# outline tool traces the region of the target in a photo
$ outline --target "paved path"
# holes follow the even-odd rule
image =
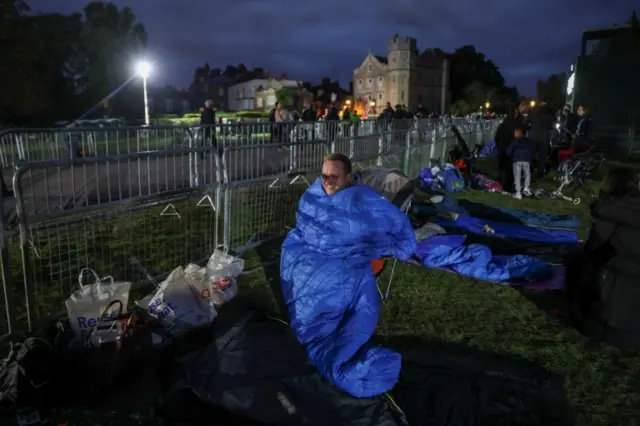
[[[21,183],[27,213],[31,215],[45,215],[49,213],[81,207],[90,204],[103,204],[138,196],[152,195],[190,187],[190,172],[189,155],[157,157],[156,158],[92,164],[72,167],[52,167],[45,169],[34,168],[22,174]],[[254,179],[277,174],[284,174],[293,169],[316,170],[325,154],[322,145],[308,145],[291,149],[273,147],[261,149],[230,151],[227,155],[227,167],[228,177],[235,181]],[[200,186],[216,183],[216,166],[213,157],[202,159],[198,158],[198,182]],[[15,225],[15,199],[6,199],[4,203],[5,216],[9,224]],[[7,182],[11,182],[11,176],[6,176]]]

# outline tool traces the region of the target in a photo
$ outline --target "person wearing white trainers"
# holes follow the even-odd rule
[[[531,178],[531,164],[534,158],[536,151],[536,146],[535,142],[525,136],[526,129],[524,125],[520,124],[516,126],[514,133],[515,139],[512,141],[507,150],[507,155],[512,158],[514,175],[515,191],[514,198],[521,199],[523,194],[526,196],[531,196],[530,186]],[[524,177],[524,188],[522,191],[522,180]]]

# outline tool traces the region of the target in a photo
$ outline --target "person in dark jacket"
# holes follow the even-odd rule
[[[517,124],[514,133],[515,138],[508,147],[506,153],[511,159],[513,163],[513,168],[515,188],[515,193],[514,198],[521,199],[522,195],[531,196],[530,186],[531,180],[531,164],[534,158],[536,151],[536,142],[530,139],[525,136],[526,128],[525,124]],[[524,187],[521,191],[522,179],[524,179]]]
[[[513,139],[516,126],[521,122],[518,117],[518,111],[515,105],[511,105],[508,109],[506,116],[497,129],[494,138],[496,144],[497,156],[497,160],[498,180],[505,191],[509,192],[513,191],[513,182],[514,184],[513,170],[511,158],[507,154],[507,149]]]
[[[420,103],[419,102],[415,115],[418,118],[427,118],[429,114],[428,115],[428,110]]]
[[[575,134],[577,128],[578,120],[577,116],[571,109],[570,105],[566,105],[563,109],[562,113],[564,117],[564,131],[571,135]]]
[[[577,122],[576,129],[572,145],[572,148],[578,153],[584,151],[590,144],[590,139],[589,139],[591,127],[591,120],[588,109],[581,105],[577,109]]]
[[[210,142],[213,148],[217,150],[216,135],[216,118],[212,100],[207,100],[203,109],[202,110],[200,120],[200,124],[203,128],[203,146],[206,146],[207,142]],[[205,154],[203,152],[202,156]]]
[[[272,143],[279,138],[279,126],[275,124],[276,122],[276,112],[278,108],[279,104],[278,102],[275,102],[273,109],[269,112],[269,116],[268,118],[270,125],[270,143]]]
[[[388,121],[390,121],[394,118],[396,114],[394,110],[389,102],[388,101],[384,109],[381,114],[381,117]]]
[[[307,101],[304,105],[301,118],[304,123],[304,127],[306,131],[306,136],[309,141],[315,140],[315,123],[317,119],[317,114],[315,109],[311,107],[311,106]]]
[[[624,349],[640,349],[640,267],[640,191],[638,187],[639,179],[637,171],[626,168],[615,168],[610,170],[604,180],[599,199],[592,208],[594,222],[588,239],[582,252],[567,265],[567,293],[570,302],[569,313],[574,325],[587,336]]]
[[[528,137],[532,140],[536,142],[536,153],[535,168],[537,176],[541,179],[544,175],[546,170],[546,165],[549,152],[551,132],[556,120],[554,110],[543,101],[539,106],[535,108],[528,115],[529,127]]]
[[[327,140],[331,141],[335,140],[338,135],[339,119],[340,121],[339,111],[336,106],[335,103],[331,103],[327,111],[325,122],[327,136]]]

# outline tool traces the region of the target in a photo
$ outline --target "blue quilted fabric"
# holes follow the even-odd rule
[[[282,246],[281,267],[281,284],[290,319],[291,326],[298,340],[305,348],[312,364],[333,384],[355,397],[370,397],[381,394],[391,389],[397,381],[401,364],[400,355],[394,351],[374,345],[369,342],[376,328],[380,310],[380,301],[371,267],[371,260],[390,255],[406,261],[415,253],[416,245],[415,235],[407,216],[368,186],[355,185],[327,197],[318,178],[304,194],[299,204],[296,227],[289,233]]]
[[[432,268],[450,268],[461,275],[479,279],[499,282],[518,281],[535,282],[545,280],[551,277],[552,271],[551,266],[541,260],[525,255],[503,256],[493,256],[489,247],[479,244],[464,245],[465,235],[440,235],[431,237],[419,243],[417,248],[416,255],[424,266]]]
[[[519,224],[503,223],[481,219],[461,214],[455,220],[447,219],[438,219],[436,223],[446,229],[461,229],[471,233],[480,234],[486,234],[489,229],[491,235],[507,238],[514,238],[536,242],[554,244],[577,244],[579,240],[577,233],[573,230],[560,230],[536,228]]]

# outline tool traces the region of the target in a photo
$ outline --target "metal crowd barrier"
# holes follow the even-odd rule
[[[356,169],[377,166],[399,168],[413,179],[433,160],[443,161],[456,141],[450,129],[454,123],[471,146],[487,142],[495,131],[496,121],[467,121],[406,120],[389,122],[380,121],[303,123],[226,125],[209,128],[156,127],[138,128],[51,130],[15,130],[0,134],[0,156],[8,183],[13,183],[14,198],[0,198],[2,209],[0,239],[2,283],[0,336],[19,330],[30,330],[63,310],[65,300],[76,287],[79,271],[87,267],[122,280],[138,282],[143,279],[134,265],[143,265],[156,276],[168,272],[177,266],[206,259],[215,248],[238,251],[257,246],[270,239],[281,236],[294,224],[298,200],[310,182],[319,175],[323,157],[330,152],[340,151],[352,157]]]

